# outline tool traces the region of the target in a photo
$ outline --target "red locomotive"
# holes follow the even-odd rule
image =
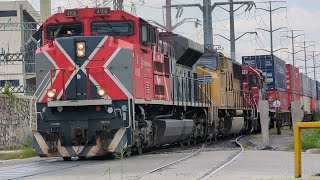
[[[110,153],[114,153],[124,149],[129,156],[131,152],[142,153],[143,149],[155,146],[176,143],[186,144],[213,139],[219,134],[238,133],[245,131],[250,131],[258,127],[258,116],[255,117],[258,98],[251,93],[242,89],[242,83],[249,83],[249,79],[241,80],[241,66],[233,69],[231,61],[219,53],[205,49],[202,45],[196,43],[184,37],[164,31],[140,18],[120,10],[112,10],[108,8],[86,8],[82,9],[69,9],[62,13],[55,14],[45,21],[40,29],[42,36],[42,46],[36,51],[36,76],[38,92],[37,107],[37,130],[34,134],[34,147],[38,155],[44,157],[58,156],[68,160],[75,156],[82,157],[102,156]],[[251,91],[259,95],[262,88],[257,84],[251,84]],[[199,59],[216,63],[215,67],[207,66],[202,63],[196,64]],[[226,87],[217,91],[216,84]],[[204,51],[210,51],[209,55]],[[221,93],[218,97],[216,92]]]

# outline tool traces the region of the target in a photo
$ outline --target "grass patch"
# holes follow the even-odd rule
[[[246,150],[250,147],[249,146],[248,144],[242,144],[242,145],[245,151]]]
[[[32,146],[32,140],[28,140],[28,141],[19,147],[11,150],[19,150],[22,152],[16,153],[1,153],[0,151],[0,160],[5,160],[16,159],[20,159],[32,157],[36,156],[36,152],[34,150]]]
[[[304,150],[316,148],[320,148],[320,129],[315,129],[313,130],[302,130],[302,150]]]
[[[262,134],[253,134],[252,137],[256,139],[261,139],[262,138]]]
[[[311,149],[320,148],[320,129],[314,129],[310,130],[302,130],[302,150],[305,151],[309,149]],[[293,151],[294,149],[294,145],[292,144],[288,146],[288,149]]]

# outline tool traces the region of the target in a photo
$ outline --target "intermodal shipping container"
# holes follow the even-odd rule
[[[316,81],[317,87],[317,100],[320,100],[320,82]],[[319,108],[320,108],[320,107],[319,106]]]
[[[284,91],[267,91],[267,94],[269,105],[271,109],[275,109],[274,105],[273,107],[273,102],[277,100],[281,101],[280,102],[280,106],[279,110],[289,110],[290,102],[289,104],[288,97],[288,93]]]
[[[300,93],[301,91],[300,82],[299,69],[290,64],[286,64],[286,72],[287,84],[287,88],[288,92]]]
[[[303,106],[303,108],[304,112],[310,114],[311,110],[310,112],[310,97],[305,96],[301,96],[301,103]]]
[[[313,98],[310,98],[310,110],[313,111],[317,111],[317,99]]]
[[[300,99],[300,94],[298,93],[294,93],[290,92],[289,94],[288,92],[288,101],[290,106],[291,104],[291,102],[300,101],[298,102],[302,101]]]
[[[318,111],[320,111],[320,99],[319,101],[318,99],[317,104]]]
[[[305,75],[300,73],[300,82],[301,90],[301,94],[308,97],[311,97],[311,90],[310,81],[311,79]]]
[[[318,82],[312,79],[310,79],[310,83],[311,97],[313,98],[317,98],[317,87],[316,82]]]
[[[286,69],[286,65],[284,61],[275,56],[269,55],[260,55],[258,56],[243,56],[242,59],[242,64],[255,67],[261,70],[266,78],[267,88],[267,90],[275,90],[286,91],[287,89]]]

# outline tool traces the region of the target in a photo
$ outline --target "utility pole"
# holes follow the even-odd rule
[[[303,46],[299,46],[297,47],[303,48],[304,53],[304,57],[305,69],[305,74],[307,77],[308,72],[307,74],[307,60],[308,62],[307,57],[307,48],[316,46],[314,45],[312,45],[306,46],[306,43],[313,42],[314,44],[314,41],[305,41],[301,42],[297,42],[299,43],[303,43]]]
[[[241,8],[244,4],[236,9],[234,11],[234,4],[235,4],[233,0],[229,0],[230,4],[229,5],[229,10],[226,9],[220,6],[217,6],[224,10],[228,12],[229,12],[230,24],[230,40],[229,38],[230,44],[230,52],[231,58],[234,62],[236,59],[236,45],[235,40],[236,42],[235,34],[234,17],[234,12],[235,12]],[[252,5],[251,7],[246,9],[246,11],[251,9]]]
[[[235,34],[234,19],[234,14],[235,10],[234,12],[233,0],[230,0],[229,11],[230,21],[230,45],[231,57],[232,61],[236,61],[236,57],[235,50],[236,52],[235,40],[236,42],[235,38]]]
[[[40,8],[41,22],[43,22],[48,19],[51,15],[51,0],[40,0]]]
[[[273,48],[274,48],[273,45],[273,32],[278,31],[278,30],[286,28],[287,27],[281,27],[277,29],[273,30],[272,17],[272,12],[273,12],[280,9],[285,8],[287,7],[280,7],[273,9],[272,8],[272,3],[278,3],[282,2],[284,3],[287,1],[269,1],[269,9],[259,8],[255,8],[258,9],[263,10],[269,12],[270,24],[270,28],[269,30],[261,28],[257,28],[265,31],[266,31],[270,33],[270,41],[271,45],[270,50],[272,58],[273,58],[273,56],[274,52],[275,52]],[[260,3],[264,3],[266,2],[262,2]]]
[[[318,53],[319,51],[311,51],[312,53],[311,58],[312,56],[313,64],[313,68],[312,66],[314,75],[314,79],[315,81],[317,77],[316,76],[316,68],[320,67],[316,65],[316,57],[319,56],[320,56],[320,54],[315,54],[317,52]]]
[[[213,10],[211,6],[211,0],[203,0],[203,5],[202,9],[203,13],[203,20],[204,42],[204,46],[208,48],[209,49],[213,49],[213,35],[212,18],[212,10]]]
[[[234,49],[232,50],[232,48],[231,48],[231,57],[233,57],[232,60],[234,61],[236,60],[235,51],[234,52],[233,50],[235,50],[235,46],[237,40],[238,40],[242,37],[247,34],[255,34],[256,36],[258,35],[257,32],[246,32],[244,33],[238,37],[236,39],[234,35],[229,37],[231,38],[229,39],[219,34],[215,34],[213,35],[219,36],[229,41],[231,45],[232,46],[230,47],[234,47]],[[232,38],[234,39],[231,39]]]
[[[113,0],[113,6],[114,10],[124,10],[123,1],[124,0]]]
[[[305,34],[301,34],[294,36],[294,32],[300,31],[304,31],[302,30],[290,30],[291,34],[291,36],[286,36],[284,37],[291,38],[292,44],[292,53],[288,52],[288,53],[292,54],[292,58],[293,66],[295,66],[295,54],[299,52],[302,52],[300,51],[295,52],[294,39],[300,36],[304,35]],[[288,31],[287,31],[285,32],[290,32]]]
[[[313,60],[313,64],[314,74],[314,80],[316,80],[316,67],[315,56],[315,52],[314,50],[312,56]]]
[[[171,10],[170,5],[171,7],[171,0],[166,0],[166,29],[168,32],[172,32],[172,23]]]
[[[184,4],[165,6],[166,7],[174,7],[178,9],[178,13],[181,12],[182,8],[185,7],[199,7],[203,14],[203,22],[204,42],[204,46],[209,49],[213,50],[214,49],[213,38],[212,18],[212,11],[213,11],[215,7],[219,7],[227,11],[230,11],[225,9],[221,6],[228,5],[232,5],[237,4],[241,5],[237,10],[241,8],[242,6],[247,5],[246,11],[249,10],[255,5],[253,1],[240,1],[234,2],[230,0],[229,2],[217,2],[213,4],[212,5],[211,0],[203,0],[203,5],[199,4]],[[234,29],[234,18],[232,18],[233,20],[229,22],[233,24],[231,27]],[[233,36],[233,40],[235,39]]]

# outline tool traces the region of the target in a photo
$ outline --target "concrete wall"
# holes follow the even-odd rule
[[[36,115],[34,109],[34,103],[32,103],[32,112],[31,123],[30,120],[30,103],[31,97],[18,97],[18,100],[16,101],[12,98],[5,95],[0,95],[0,149],[14,146],[18,146],[24,143],[28,139],[32,137],[32,130],[35,130],[36,126]]]

